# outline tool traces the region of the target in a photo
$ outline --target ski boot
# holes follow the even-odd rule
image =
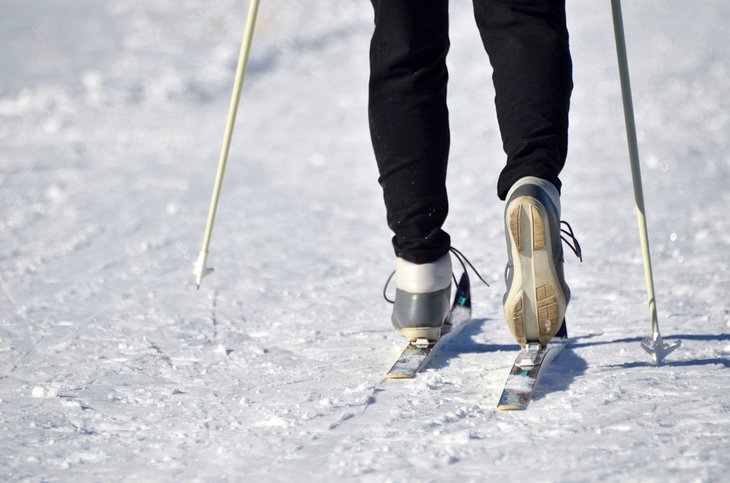
[[[567,333],[564,323],[565,312],[570,299],[570,291],[563,274],[563,250],[561,242],[560,200],[557,188],[549,181],[532,177],[521,178],[508,193],[505,211],[505,230],[508,254],[508,262],[505,275],[507,289],[503,299],[504,313],[513,336],[523,347],[528,343],[538,342],[544,346],[558,333]],[[580,258],[580,248],[571,231],[567,233],[575,243],[571,247]]]
[[[396,292],[391,321],[396,330],[410,341],[427,340],[431,343],[438,341],[441,336],[446,334],[450,330],[449,317],[451,306],[450,299],[452,275],[451,255],[447,254],[435,262],[423,264],[416,264],[397,257],[395,274]]]

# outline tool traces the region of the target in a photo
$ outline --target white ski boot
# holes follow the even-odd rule
[[[509,261],[506,270],[506,292],[503,299],[504,313],[512,334],[523,347],[529,342],[538,342],[542,345],[547,344],[563,326],[566,309],[570,299],[570,290],[564,278],[563,267],[564,260],[561,239],[560,200],[557,188],[549,181],[527,176],[515,183],[508,194],[505,211],[505,229]],[[581,248],[576,244],[578,256]]]
[[[395,274],[396,292],[392,317],[392,323],[396,330],[410,341],[425,339],[431,342],[435,342],[451,328],[448,322],[451,305],[450,301],[452,274],[451,256],[447,254],[435,262],[423,264],[416,264],[397,257]]]

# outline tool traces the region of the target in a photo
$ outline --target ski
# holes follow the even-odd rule
[[[498,411],[512,411],[525,410],[531,401],[538,385],[539,379],[545,368],[562,350],[572,340],[567,337],[556,337],[543,347],[538,343],[529,343],[518,354],[507,379],[497,406]]]
[[[435,343],[424,339],[419,339],[410,342],[403,350],[391,368],[386,374],[385,379],[393,380],[414,378],[416,374],[425,368],[438,350],[445,345],[471,321],[471,306],[470,283],[468,275],[464,272],[458,284],[454,302],[446,322],[444,324],[448,331]]]

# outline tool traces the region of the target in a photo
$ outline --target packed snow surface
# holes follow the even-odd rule
[[[639,345],[650,330],[608,2],[568,2],[575,80],[571,117],[571,149],[563,177],[563,213],[583,245],[584,264],[568,255],[566,269],[573,296],[567,320],[576,342],[553,362],[527,412],[499,413],[494,409],[517,350],[501,314],[505,249],[496,180],[504,159],[492,101],[491,72],[466,0],[451,1],[450,106],[453,135],[449,181],[451,213],[447,226],[455,244],[482,271],[492,288],[474,284],[474,321],[439,353],[427,371],[409,381],[383,381],[383,376],[404,343],[392,331],[380,288],[394,265],[367,127],[368,48],[373,16],[367,0],[273,0],[263,1],[208,261],[216,270],[196,292],[192,269],[202,238],[248,3],[228,0],[0,1],[0,414],[0,479],[39,481],[455,481],[725,481],[730,467],[730,215],[730,2],[663,0],[625,1],[624,10],[662,335],[684,345],[657,367]]]

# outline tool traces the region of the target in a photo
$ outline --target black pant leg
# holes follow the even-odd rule
[[[561,185],[558,175],[563,168],[567,154],[569,105],[572,88],[572,67],[565,11],[565,0],[474,0],[475,17],[493,68],[493,79],[496,95],[495,102],[507,163],[498,180],[498,196],[503,199],[514,182],[525,176],[534,176],[549,180],[559,189]]]
[[[395,234],[393,244],[396,255],[415,263],[431,262],[446,254],[450,245],[449,235],[440,228],[447,217],[448,205],[445,183],[450,139],[446,95],[448,75],[445,60],[449,48],[448,27],[448,0],[373,0],[375,15],[375,27],[370,51],[369,118],[372,143],[380,174],[379,181],[383,190],[388,224]]]

